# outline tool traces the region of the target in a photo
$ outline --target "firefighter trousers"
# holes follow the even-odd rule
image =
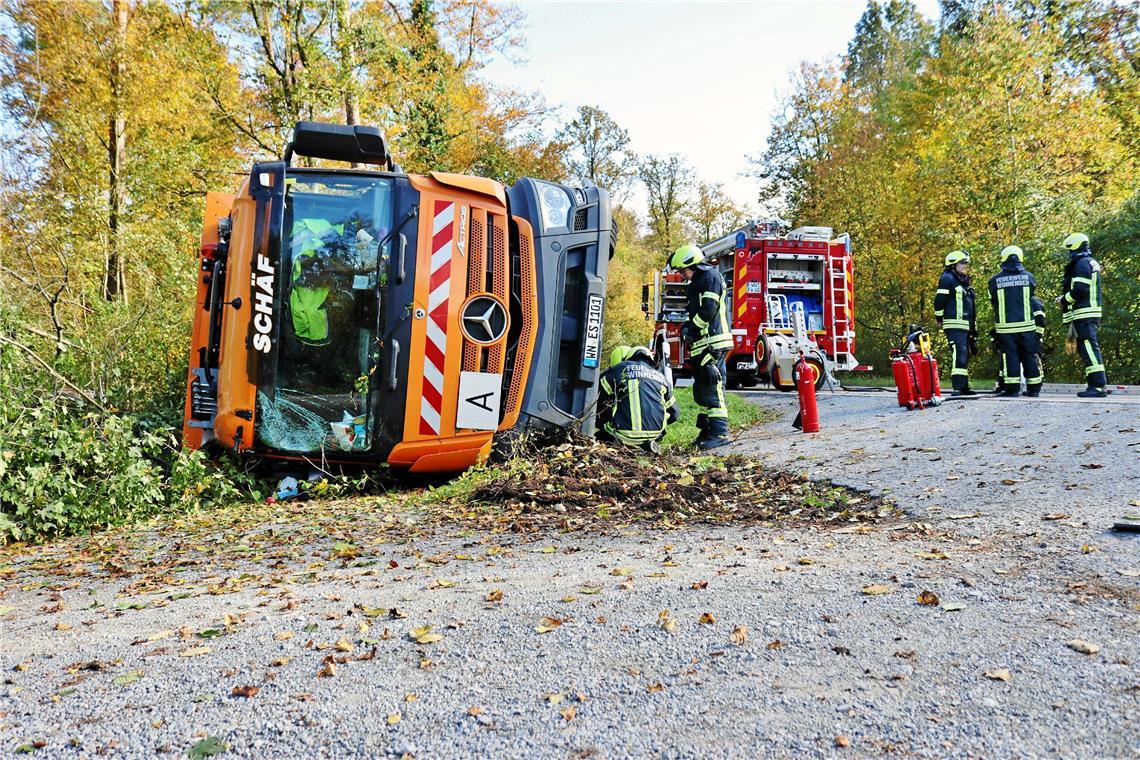
[[[1008,394],[1015,394],[1019,391],[1022,374],[1024,375],[1028,394],[1035,395],[1039,392],[1043,377],[1038,357],[1040,350],[1040,341],[1036,332],[1031,330],[1027,332],[1011,333],[998,333],[997,338],[1002,360],[1001,375],[1004,391]]]
[[[707,420],[697,440],[705,440],[726,436],[728,432],[728,413],[725,397],[725,383],[726,371],[725,358],[727,351],[703,351],[693,358],[694,374],[693,395],[695,403],[707,410],[703,415]]]
[[[1106,371],[1098,340],[1099,319],[1075,319],[1072,324],[1077,335],[1078,350],[1085,367],[1086,380],[1089,387],[1104,389],[1107,384]]]
[[[969,356],[968,347],[969,330],[959,329],[945,329],[944,333],[951,349],[952,386],[955,391],[967,390],[969,386],[968,367]]]

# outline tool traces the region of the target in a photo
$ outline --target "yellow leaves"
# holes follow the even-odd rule
[[[632,576],[634,571],[631,567],[621,566],[613,568],[610,574],[614,576]]]
[[[402,719],[402,714],[398,711],[389,714],[386,719],[386,723],[390,726],[394,726],[400,723]]]
[[[56,623],[54,627],[54,631],[62,632],[72,630],[73,626],[67,623],[61,621]]]
[[[891,593],[892,591],[890,586],[883,584],[869,584],[862,587],[861,592],[865,595],[882,595]]]
[[[113,679],[113,683],[116,685],[123,686],[129,685],[139,680],[144,674],[143,669],[126,673]]]
[[[984,672],[984,676],[988,679],[993,680],[998,680],[1004,682],[1008,682],[1012,679],[1012,675],[1009,669],[1005,668],[989,670]]]
[[[1088,655],[1094,655],[1100,652],[1100,648],[1097,644],[1080,639],[1074,639],[1066,643],[1067,647],[1077,652]]]
[[[564,720],[568,722],[572,720],[576,716],[577,708],[575,705],[569,705],[558,712]]]
[[[541,553],[546,554],[554,554],[557,550],[557,546],[546,546],[541,549]]]
[[[492,589],[485,595],[485,601],[489,603],[498,603],[503,601],[503,591],[500,589]]]
[[[595,595],[600,594],[603,590],[601,586],[584,586],[579,589],[579,593],[587,595]]]
[[[565,696],[562,692],[554,692],[543,695],[543,699],[551,705],[555,706],[559,704],[564,700]]]
[[[282,667],[286,665],[290,662],[292,658],[288,656],[282,656],[278,657],[271,661],[270,665],[274,667]]]
[[[445,579],[433,579],[428,585],[428,590],[433,590],[439,588],[451,588],[457,585],[456,581]]]
[[[323,660],[320,667],[317,672],[317,676],[322,678],[326,677],[330,678],[336,676],[336,665],[332,656],[333,655],[326,655]]]
[[[194,657],[207,654],[213,650],[210,646],[201,646],[197,647],[191,647],[180,652],[180,657]]]
[[[749,641],[748,627],[742,624],[735,626],[730,636],[730,642],[737,646],[742,646]]]
[[[350,653],[352,652],[354,648],[352,643],[347,640],[347,638],[342,637],[335,643],[335,648],[339,651]]]
[[[926,606],[938,606],[940,602],[938,595],[933,592],[928,590],[924,590],[918,595],[916,599],[919,604]]]
[[[294,632],[290,631],[280,631],[275,633],[273,638],[278,641],[282,641],[290,639],[294,636]]]
[[[404,699],[405,703],[410,703],[419,700],[419,693],[412,692],[405,694]]]
[[[444,639],[441,634],[433,632],[433,625],[426,625],[410,630],[409,637],[418,644],[424,645],[435,643]]]
[[[571,603],[577,601],[578,597],[573,595],[568,595],[561,598],[560,601],[564,603]]]
[[[797,561],[799,565],[804,566],[809,566],[813,564],[814,560],[808,556],[803,556],[805,557],[800,557]]]
[[[646,690],[649,693],[657,693],[662,691],[666,689],[666,686],[660,682],[656,682],[651,684],[647,685]]]
[[[659,614],[657,620],[657,625],[668,633],[672,633],[676,630],[677,623],[676,619],[671,617],[669,609],[665,607]]]
[[[715,618],[711,612],[705,612],[700,615],[698,622],[702,625],[711,625],[715,623]]]

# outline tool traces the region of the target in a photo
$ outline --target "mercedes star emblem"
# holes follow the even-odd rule
[[[465,305],[462,312],[462,322],[463,330],[467,337],[474,342],[485,345],[496,343],[505,335],[508,323],[506,310],[499,300],[489,296],[476,296],[468,301]]]

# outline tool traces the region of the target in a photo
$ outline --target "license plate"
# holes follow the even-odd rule
[[[591,294],[589,297],[587,313],[583,357],[582,362],[583,366],[594,368],[599,367],[604,301],[603,296]]]
[[[737,364],[738,369],[745,370],[756,370],[756,362],[748,361],[746,362],[741,362]]]
[[[751,281],[746,283],[746,292],[750,294],[757,294],[762,292],[762,283],[757,281]]]

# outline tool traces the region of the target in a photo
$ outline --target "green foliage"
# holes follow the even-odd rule
[[[664,449],[681,448],[691,445],[697,438],[699,433],[696,423],[700,409],[693,400],[691,386],[674,389],[680,415],[680,419],[668,427],[667,432],[662,444]],[[729,413],[730,430],[739,430],[774,419],[779,415],[771,410],[757,405],[736,394],[726,394],[726,401]]]
[[[842,64],[802,65],[784,109],[774,120],[767,151],[756,163],[768,200],[783,201],[783,213],[801,224],[827,225],[852,234],[856,264],[857,355],[865,362],[882,365],[887,350],[913,321],[934,328],[931,300],[944,254],[958,247],[970,251],[983,340],[992,323],[985,283],[998,269],[998,251],[1010,242],[1022,246],[1047,308],[1047,377],[1056,380],[1082,380],[1079,363],[1063,355],[1064,329],[1052,301],[1059,293],[1065,257],[1059,243],[1070,231],[1086,231],[1094,240],[1118,236],[1121,243],[1094,245],[1094,253],[1103,263],[1107,308],[1103,323],[1110,373],[1121,382],[1135,381],[1140,335],[1134,331],[1136,247],[1118,232],[1127,226],[1127,200],[1140,181],[1140,164],[1134,147],[1140,136],[1136,93],[1140,92],[1140,11],[1105,2],[1047,5],[1002,2],[955,7],[936,32],[907,1],[869,2]],[[993,372],[994,358],[984,350],[977,369]]]

